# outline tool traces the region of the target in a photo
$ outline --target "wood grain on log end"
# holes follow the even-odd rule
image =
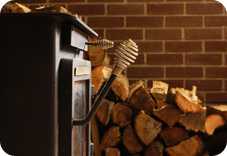
[[[123,143],[125,147],[130,154],[134,154],[142,151],[143,149],[143,147],[138,139],[134,130],[131,125],[130,125],[126,127],[123,133]]]
[[[168,147],[166,150],[169,156],[196,156],[200,155],[203,149],[203,147],[202,140],[197,136],[193,136],[195,137],[191,137],[191,138],[184,141],[183,141],[177,145],[172,147]]]
[[[140,139],[145,145],[149,145],[157,136],[160,133],[162,124],[151,117],[143,112],[142,110],[136,117],[135,120],[135,127],[134,125],[137,134]]]
[[[212,135],[216,129],[224,125],[225,123],[224,119],[222,118],[223,117],[217,114],[213,114],[211,115],[210,115],[206,117],[205,126],[205,130],[208,135]]]
[[[97,118],[101,124],[102,123],[103,125],[107,125],[109,122],[111,115],[112,108],[114,104],[114,103],[106,99],[103,99],[100,106],[97,111],[96,114]]]
[[[121,127],[124,127],[131,123],[132,119],[133,111],[130,109],[132,108],[130,108],[124,104],[123,104],[117,103],[119,104],[115,104],[112,109],[112,117],[113,123],[114,123]]]

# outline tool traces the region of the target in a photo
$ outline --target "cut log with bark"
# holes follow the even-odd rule
[[[185,129],[178,127],[173,127],[171,128],[167,128],[163,129],[161,133],[160,134],[160,135],[166,146],[172,146],[177,144],[184,140],[188,139],[189,138],[189,134]]]
[[[115,104],[112,109],[112,117],[113,123],[114,123],[121,127],[125,127],[131,123],[132,119],[133,111],[127,106],[125,105],[127,104],[117,103],[119,104]]]
[[[3,7],[1,10],[1,13],[27,13],[31,12],[31,9],[28,7],[19,3],[15,2],[9,2],[4,6]]]
[[[111,88],[115,94],[116,95],[123,101],[127,100],[127,99],[129,95],[129,83],[128,79],[124,74],[123,76],[122,74],[118,76],[113,82],[111,86]]]
[[[178,121],[179,123],[179,121],[181,117],[182,113],[176,106],[168,104],[167,106],[159,110],[155,110],[153,114],[159,119],[162,121],[170,127],[174,126]]]
[[[94,156],[101,156],[100,143],[100,136],[99,132],[98,125],[96,118],[93,118],[91,122],[91,131],[92,141],[94,144]]]
[[[145,86],[144,81],[140,81],[142,80],[138,81],[134,83],[129,86],[129,98],[133,95],[135,91],[142,87],[143,89]]]
[[[101,47],[92,46],[88,46],[88,57],[91,62],[93,67],[102,65],[105,66],[109,65],[110,63],[110,58],[104,49],[100,48]],[[90,41],[96,40],[94,39]]]
[[[225,120],[226,122],[227,120],[227,104],[212,104],[211,106],[211,104],[207,106],[207,113],[210,114],[220,114]]]
[[[98,93],[99,90],[105,81],[110,77],[112,70],[110,67],[104,66],[99,66],[95,67],[92,71],[92,82],[94,94]]]
[[[166,96],[168,92],[168,87],[170,86],[166,83],[161,81],[153,81],[153,84],[151,89],[150,92],[157,102],[158,101],[164,101],[166,100]]]
[[[92,82],[94,90],[94,94],[97,94],[99,90],[105,81],[108,80],[112,72],[112,68],[105,66],[96,66],[92,71]],[[125,75],[121,74],[112,82],[111,88],[115,95],[116,95],[123,101],[124,101],[128,98],[129,94],[129,83],[128,79]]]
[[[183,141],[177,145],[172,147],[168,147],[166,150],[169,156],[197,156],[201,155],[201,153],[203,150],[203,145],[202,140],[197,136],[193,136],[195,137],[191,137],[191,138],[184,141]]]
[[[155,101],[154,101],[149,93],[145,88],[141,87],[135,91],[134,92],[131,96],[129,100],[129,105],[134,109],[138,111],[143,110],[147,113],[152,113],[155,105]]]
[[[120,142],[121,138],[120,128],[118,127],[112,127],[110,128],[106,131],[105,132],[101,142],[101,149],[104,150],[109,147],[115,147]]]
[[[106,148],[105,151],[105,156],[121,156],[120,150],[117,148]]]
[[[202,106],[201,101],[196,94],[196,90],[198,89],[194,85],[192,91],[187,90],[183,88],[176,88],[174,91],[174,89],[171,91],[175,92],[176,96],[175,98],[177,106],[185,113],[198,113],[203,111],[207,108]]]
[[[103,125],[107,125],[109,122],[111,115],[113,105],[114,107],[114,102],[110,101],[106,99],[103,99],[100,106],[99,107],[96,113],[97,118],[101,124],[102,123]]]
[[[206,111],[202,111],[204,112],[196,113],[189,113],[181,115],[181,117],[179,121],[180,124],[186,128],[186,130],[191,130],[195,132],[204,132],[205,130],[205,125],[206,115]]]
[[[123,136],[123,143],[125,147],[130,154],[134,154],[142,151],[143,149],[143,147],[140,142],[134,130],[131,125],[129,125],[124,129]]]
[[[213,114],[208,116],[207,115],[205,122],[205,130],[208,135],[212,135],[216,129],[222,126],[224,126],[225,122],[223,118],[221,118],[223,117],[217,114]]]
[[[154,141],[156,142],[151,143],[145,151],[144,156],[163,156],[164,147],[162,143],[158,141]]]
[[[151,117],[149,115],[145,114],[146,113],[142,111],[136,116],[135,121],[135,127],[134,125],[137,134],[139,138],[145,145],[149,145],[158,135],[160,133],[162,124]]]

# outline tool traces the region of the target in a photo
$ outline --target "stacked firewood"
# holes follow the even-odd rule
[[[212,136],[217,129],[225,125],[227,118],[227,105],[206,105],[201,101],[197,95],[197,87],[192,85],[192,90],[188,90],[183,88],[169,88],[172,86],[160,81],[153,81],[153,85],[151,89],[144,86],[144,81],[139,81],[129,86],[128,78],[124,75],[120,75],[113,83],[108,95],[102,102],[91,125],[92,129],[92,138],[95,146],[94,149],[95,156],[160,156],[164,155],[175,156],[203,156],[208,155],[205,147],[204,136]],[[95,95],[101,86],[108,78],[111,72],[111,68],[106,66],[101,65],[94,68],[92,72],[92,75],[94,90]]]

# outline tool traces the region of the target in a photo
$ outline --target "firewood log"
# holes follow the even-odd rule
[[[174,93],[175,91],[176,95],[176,98],[175,96],[176,103],[181,110],[186,113],[197,113],[201,112],[207,108],[205,107],[203,107],[201,103],[201,99],[200,101],[198,97],[196,94],[196,90],[197,90],[196,86],[193,86],[193,87],[192,91],[187,90],[182,88],[176,88],[174,92],[174,89],[172,89]]]
[[[141,87],[135,91],[134,92],[131,96],[129,100],[129,105],[134,109],[138,111],[143,110],[147,113],[149,113],[149,114],[153,112],[153,109],[155,105],[155,101],[154,101],[149,93],[145,88]]]
[[[131,125],[129,125],[124,129],[123,136],[123,143],[125,147],[130,154],[134,154],[142,151],[143,149],[143,147],[137,137]]]
[[[124,101],[128,98],[129,94],[129,83],[128,78],[124,75],[119,75],[113,82],[111,86],[111,88],[115,94],[116,95],[122,100]]]
[[[96,118],[92,118],[94,119],[91,121],[91,131],[92,141],[94,144],[94,156],[101,156],[100,143],[100,136],[98,127]]]
[[[193,136],[195,137],[191,137],[191,138],[184,141],[183,141],[177,145],[172,147],[168,147],[166,150],[169,156],[197,156],[201,155],[202,149],[203,151],[203,147],[202,140],[197,136]]]
[[[120,155],[120,150],[117,148],[106,148],[105,151],[105,156],[120,156],[121,154]]]
[[[9,2],[2,8],[1,13],[27,13],[31,12],[31,9],[28,7],[19,3],[15,2]]]
[[[133,113],[131,109],[131,107],[130,109],[127,105],[126,107],[126,104],[122,104],[118,103],[119,104],[115,104],[112,109],[112,117],[113,123],[114,123],[121,127],[124,127],[131,123],[132,119],[132,115]]]
[[[191,131],[200,132],[198,131],[204,132],[206,115],[206,111],[202,111],[204,112],[196,113],[187,113],[183,115],[181,115],[179,122],[182,125],[188,130],[193,130]]]
[[[205,130],[208,135],[213,135],[214,131],[218,128],[224,125],[225,123],[224,119],[222,118],[223,117],[217,114],[213,114],[208,116],[207,115],[205,122]]]
[[[100,122],[101,123],[104,125],[107,125],[109,122],[111,115],[112,108],[114,104],[114,103],[106,99],[103,99],[100,106],[97,111],[96,114],[97,118]]]
[[[207,113],[210,114],[220,114],[225,120],[226,122],[227,120],[227,104],[211,104],[213,105],[208,105],[207,108]]]
[[[99,66],[95,67],[92,71],[92,82],[94,89],[94,94],[96,94],[99,90],[104,82],[110,77],[112,70],[111,68],[104,66]]]
[[[182,113],[176,106],[168,104],[167,106],[162,109],[158,110],[155,110],[153,114],[158,118],[165,123],[170,127],[174,126],[180,119]]]
[[[160,143],[162,142],[156,141],[152,143],[151,143],[145,151],[144,156],[163,156],[164,146]]]
[[[112,70],[110,67],[104,66],[96,66],[92,71],[92,83],[94,87],[94,94],[98,94],[97,93],[105,81],[110,77]],[[125,75],[121,74],[114,80],[111,86],[111,88],[115,95],[116,95],[124,101],[128,98],[129,94],[129,83],[127,77]]]
[[[102,65],[106,66],[110,64],[110,58],[106,52],[105,51],[105,50],[99,47],[92,46],[88,46],[88,57],[91,62],[93,67]]]
[[[160,135],[164,142],[166,146],[172,146],[177,144],[184,140],[188,139],[189,138],[189,134],[188,133],[185,129],[178,127],[174,127],[170,128],[167,128],[162,130],[160,134]]]
[[[149,145],[157,136],[161,130],[161,128],[162,124],[151,117],[143,112],[142,110],[136,117],[135,120],[135,127],[134,125],[137,134],[139,138],[145,145]]]
[[[103,150],[109,147],[113,147],[117,145],[120,141],[121,137],[120,128],[118,127],[112,127],[110,128],[106,131],[105,132],[103,137],[101,141],[101,150]]]
[[[141,156],[141,154],[139,153],[130,155],[131,156]]]
[[[133,95],[135,91],[142,87],[143,89],[145,86],[144,81],[140,81],[142,80],[138,81],[134,83],[129,86],[129,98]]]
[[[166,100],[166,96],[168,92],[168,84],[164,82],[160,81],[153,81],[153,85],[151,89],[150,88],[150,92],[156,100],[157,101],[164,101]]]

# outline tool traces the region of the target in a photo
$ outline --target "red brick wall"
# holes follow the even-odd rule
[[[223,101],[227,101],[227,30],[225,26],[227,26],[227,17],[225,13],[224,7],[213,0],[50,0],[48,1],[63,4],[71,11],[79,14],[85,17],[85,21],[102,36],[115,41],[130,38],[134,39],[139,44],[140,54],[136,64],[131,67],[128,71],[128,75],[131,80],[141,79],[146,80],[147,84],[151,86],[152,80],[164,80],[168,82],[173,86],[179,86],[191,88],[192,84],[196,84],[201,92],[200,95],[208,101],[212,100]],[[32,0],[38,3],[42,3],[46,0]]]

